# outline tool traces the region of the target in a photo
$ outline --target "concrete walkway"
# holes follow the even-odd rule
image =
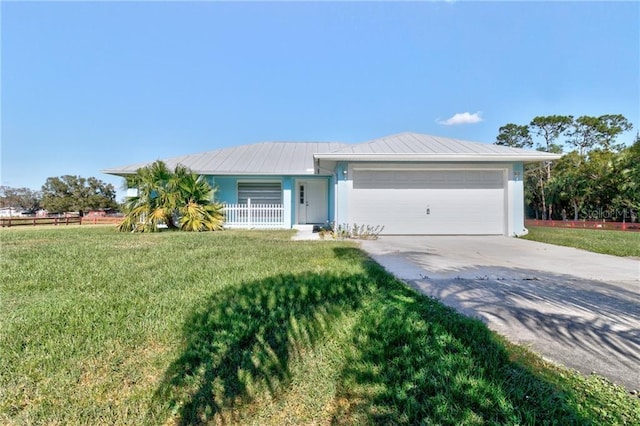
[[[316,240],[320,240],[319,233],[313,231],[313,225],[295,225],[293,229],[297,232],[293,235],[292,240],[297,241]]]
[[[492,329],[517,343],[524,344],[547,359],[587,374],[595,372],[630,390],[640,390],[640,260],[596,254],[576,249],[545,244],[514,238],[487,236],[456,236],[388,237],[362,242],[361,247],[390,272],[416,288],[467,315],[481,319]]]

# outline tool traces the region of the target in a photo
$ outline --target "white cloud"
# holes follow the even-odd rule
[[[437,120],[438,123],[444,125],[449,125],[472,124],[477,123],[483,121],[480,110],[474,114],[468,112],[458,113],[455,114],[451,117],[445,120]]]

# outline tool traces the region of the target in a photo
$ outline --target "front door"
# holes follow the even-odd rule
[[[328,220],[328,207],[327,184],[327,180],[310,180],[306,181],[297,181],[297,202],[298,224],[325,224]]]

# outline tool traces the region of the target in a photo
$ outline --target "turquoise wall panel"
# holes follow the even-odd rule
[[[228,203],[232,204],[237,202],[237,178],[235,177],[219,176],[214,177],[215,186],[217,190],[215,197],[218,202]]]

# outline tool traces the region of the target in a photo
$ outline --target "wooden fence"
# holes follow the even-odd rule
[[[65,217],[4,217],[0,218],[0,227],[27,226],[52,225],[68,225],[109,224],[118,225],[124,218],[120,216],[91,217],[67,216]]]
[[[95,225],[104,224],[108,224],[119,225],[123,220],[125,216],[105,216],[101,217],[97,216],[92,217],[90,216],[86,216],[82,218],[82,225],[92,224]]]
[[[634,231],[640,232],[640,223],[592,221],[552,220],[527,219],[525,222],[525,226],[539,226],[548,227],[571,228],[600,229],[611,230]]]

